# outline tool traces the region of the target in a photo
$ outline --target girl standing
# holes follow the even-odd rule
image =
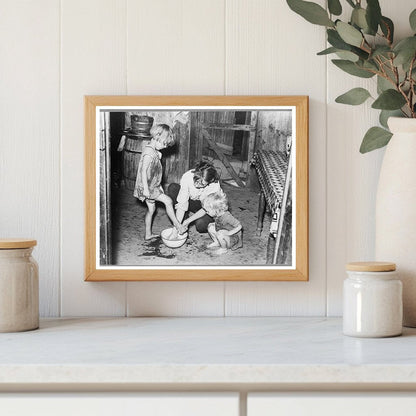
[[[165,206],[167,215],[170,219],[180,234],[186,231],[186,228],[180,224],[175,215],[171,198],[165,194],[161,185],[162,177],[161,150],[174,144],[173,130],[166,124],[158,124],[153,126],[150,132],[152,138],[149,144],[146,145],[142,153],[138,168],[135,187],[133,195],[141,201],[145,201],[148,209],[145,216],[145,241],[159,236],[152,233],[152,222],[156,207],[155,206],[156,201],[162,202]]]

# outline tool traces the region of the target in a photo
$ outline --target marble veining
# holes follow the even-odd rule
[[[119,318],[57,319],[41,320],[40,330],[20,333],[0,334],[0,383],[47,383],[51,382],[106,383],[343,383],[416,383],[416,329],[405,328],[402,337],[373,339],[353,338],[342,335],[342,320],[337,318]]]

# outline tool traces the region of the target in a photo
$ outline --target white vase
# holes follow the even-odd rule
[[[389,128],[393,135],[386,149],[381,169],[377,194],[376,211],[376,237],[375,252],[376,260],[396,262],[398,274],[403,283],[403,304],[404,326],[416,327],[416,119],[391,117],[388,121]]]

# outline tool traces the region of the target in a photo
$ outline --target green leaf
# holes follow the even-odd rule
[[[349,51],[354,53],[358,56],[363,60],[368,59],[368,53],[354,46],[350,45],[342,40],[342,39],[336,30],[332,29],[327,29],[327,37],[328,43],[337,49]]]
[[[379,2],[378,0],[367,0],[367,4],[366,19],[369,27],[370,33],[375,34],[377,33],[378,26],[379,26],[381,19],[382,16],[380,7]]]
[[[351,49],[351,46],[344,42],[337,31],[333,29],[327,29],[327,40],[329,44],[338,49],[349,50]]]
[[[293,11],[301,16],[309,22],[317,25],[328,26],[332,27],[334,24],[329,18],[327,11],[319,5],[315,3],[301,0],[286,0],[288,5]]]
[[[364,61],[368,60],[369,58],[369,54],[363,50],[354,46],[351,46],[351,51],[358,55]]]
[[[370,94],[366,89],[362,88],[354,88],[352,89],[346,93],[339,96],[334,100],[338,103],[339,103],[351,105],[359,105],[363,103],[371,96]]]
[[[342,12],[342,8],[341,4],[339,0],[328,0],[328,8],[330,13],[334,15],[339,16]]]
[[[329,47],[331,48],[328,48],[324,50],[317,53],[317,55],[325,55],[337,52],[339,50],[333,47]]]
[[[391,110],[393,111],[386,110],[382,110],[380,113],[379,117],[379,121],[382,126],[386,128],[388,128],[388,126],[387,122],[390,117],[399,117],[403,116],[402,112],[399,110]]]
[[[361,144],[360,149],[360,153],[364,154],[373,150],[386,146],[392,137],[392,133],[386,130],[379,127],[371,127],[366,133]]]
[[[359,56],[352,52],[344,50],[340,50],[336,48],[332,47],[330,47],[316,54],[319,55],[326,55],[334,53],[336,53],[338,57],[345,60],[349,60],[353,62],[357,62],[359,60]]]
[[[384,110],[395,110],[399,109],[405,105],[406,101],[402,94],[397,91],[393,89],[387,89],[381,93],[377,99],[376,99],[372,105],[372,108]]]
[[[370,78],[374,76],[375,74],[369,71],[365,70],[361,68],[355,63],[351,62],[347,60],[332,60],[333,63],[338,67],[351,75],[363,78]]]
[[[351,17],[351,23],[352,23],[360,28],[365,32],[367,32],[369,28],[368,25],[366,18],[366,10],[360,7],[356,7],[353,11]]]
[[[388,18],[384,16],[382,16],[380,24],[380,27],[383,33],[390,43],[390,44],[393,43],[394,33],[394,24],[391,19]]]
[[[409,65],[416,53],[416,37],[412,36],[402,40],[394,47],[394,51],[396,55],[394,59],[394,64],[397,66],[401,65],[405,67]]]
[[[357,62],[359,61],[359,57],[355,54],[353,52],[340,50],[336,52],[337,56],[343,60],[347,60],[353,62]]]
[[[351,45],[358,47],[360,47],[363,41],[363,37],[360,31],[355,28],[351,25],[343,22],[339,20],[336,24],[336,29],[340,36],[343,41]]]
[[[363,68],[375,71],[379,71],[379,67],[377,63],[373,60],[372,59],[370,60],[365,60],[362,65]]]
[[[416,36],[410,36],[408,37],[407,37],[398,42],[393,49],[396,52],[409,48],[414,48],[416,43]]]
[[[415,33],[416,31],[416,9],[412,11],[409,17],[409,20],[411,28]]]
[[[377,83],[378,88],[378,92],[379,94],[383,91],[394,88],[394,86],[391,82],[386,79],[382,78],[378,78]],[[384,70],[386,74],[389,78],[391,80],[396,84],[396,76],[390,68],[386,66],[384,66]],[[405,74],[401,72],[399,74],[399,82],[403,82]]]
[[[392,83],[390,82],[386,79],[382,77],[378,76],[377,77],[377,90],[378,94],[382,93],[382,92],[392,88]]]
[[[372,57],[380,56],[384,56],[384,57],[389,59],[392,51],[390,47],[381,45],[383,46],[377,46],[372,52]]]

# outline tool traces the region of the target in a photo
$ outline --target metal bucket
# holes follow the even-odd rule
[[[131,118],[131,128],[132,132],[139,133],[150,136],[150,130],[152,126],[154,121],[153,117],[148,116],[144,116],[132,115]]]

